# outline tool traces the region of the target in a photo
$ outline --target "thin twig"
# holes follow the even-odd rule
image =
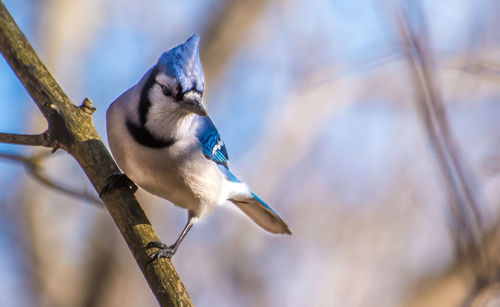
[[[34,155],[30,157],[23,156],[23,155],[7,153],[0,152],[0,158],[18,162],[23,164],[26,168],[29,173],[39,182],[44,185],[57,191],[67,195],[92,204],[102,207],[103,204],[101,200],[89,194],[72,189],[54,181],[43,173],[40,163],[41,158],[46,157],[45,153],[42,155]]]
[[[416,102],[437,157],[447,187],[450,207],[453,214],[457,233],[460,237],[456,237],[456,248],[459,253],[471,253],[477,257],[476,276],[482,278],[488,275],[488,262],[485,255],[484,247],[479,246],[483,230],[476,197],[474,191],[474,181],[470,172],[466,174],[464,162],[460,157],[456,144],[451,133],[445,111],[444,104],[435,85],[431,69],[430,61],[423,49],[421,42],[416,37],[410,23],[404,16],[398,15],[399,27],[416,90]],[[426,29],[422,23],[422,30]]]

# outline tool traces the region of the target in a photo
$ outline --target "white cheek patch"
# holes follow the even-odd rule
[[[194,114],[187,114],[172,97],[168,97],[164,95],[160,85],[156,84],[150,89],[148,96],[151,104],[148,111],[145,126],[154,136],[164,139],[179,138],[189,130]]]

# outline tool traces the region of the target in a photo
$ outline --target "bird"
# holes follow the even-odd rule
[[[204,90],[204,75],[199,53],[200,37],[196,32],[184,42],[163,53],[155,64],[142,77],[138,83],[119,96],[108,108],[106,115],[106,125],[108,141],[112,154],[122,173],[111,176],[108,183],[101,193],[107,192],[114,186],[129,182],[129,186],[136,184],[150,193],[167,200],[179,207],[187,209],[188,215],[187,223],[175,243],[168,245],[158,241],[150,242],[145,248],[158,248],[151,256],[151,261],[161,258],[170,258],[175,254],[180,244],[193,225],[210,215],[216,207],[228,201],[234,204],[261,228],[273,234],[291,234],[289,227],[275,211],[250,189],[248,185],[237,178],[229,169],[229,159],[226,147],[218,131],[209,116],[202,98]]]

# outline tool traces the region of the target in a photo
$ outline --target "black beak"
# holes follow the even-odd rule
[[[184,109],[188,111],[196,114],[200,116],[204,116],[208,115],[208,114],[204,105],[202,102],[202,98],[200,93],[195,91],[189,91],[185,93],[184,93],[183,97],[182,104],[181,104]]]

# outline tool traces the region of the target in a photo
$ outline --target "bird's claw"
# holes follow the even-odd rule
[[[150,242],[146,247],[147,249],[152,248],[158,248],[159,250],[155,252],[151,255],[147,264],[148,265],[150,264],[159,258],[170,258],[175,254],[176,250],[174,247],[168,246],[162,242],[154,241],[155,242]]]
[[[152,241],[147,244],[146,249],[154,248],[163,249],[167,248],[168,246],[166,244],[159,241]]]
[[[136,192],[138,188],[133,181],[128,178],[125,174],[121,173],[116,173],[106,178],[106,183],[104,187],[99,194],[100,197],[105,194],[110,192],[111,191],[116,188],[127,186],[133,194]]]

